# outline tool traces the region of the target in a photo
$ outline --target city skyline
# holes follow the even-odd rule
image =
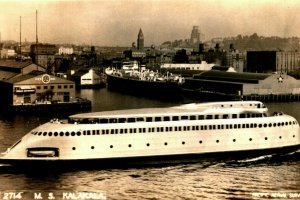
[[[212,1],[206,0],[153,0],[149,1],[143,0],[116,0],[112,1],[104,0],[90,0],[86,1],[70,0],[61,1],[57,0],[52,1],[48,0],[43,1],[31,0],[21,1],[17,0],[13,1],[0,0],[0,24],[1,40],[12,40],[19,41],[20,21],[20,15],[22,19],[22,41],[26,40],[34,43],[36,35],[35,20],[36,10],[38,10],[38,32],[39,42],[46,43],[53,43],[88,44],[100,46],[131,46],[132,42],[135,42],[140,28],[142,28],[145,40],[145,46],[158,45],[166,41],[172,41],[178,39],[189,39],[193,26],[198,26],[201,33],[205,35],[205,39],[209,39],[219,37],[230,37],[240,35],[251,35],[254,33],[264,36],[295,37],[300,37],[300,17],[297,13],[300,7],[300,3],[296,0],[280,0],[276,1],[266,0],[246,0],[242,1],[232,0],[216,0]]]

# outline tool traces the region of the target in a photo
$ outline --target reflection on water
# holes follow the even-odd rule
[[[221,162],[203,161],[193,164],[179,164],[170,166],[152,167],[147,166],[139,168],[121,169],[81,170],[60,172],[28,173],[9,171],[2,171],[0,166],[0,182],[5,184],[0,184],[0,191],[32,191],[53,192],[58,194],[67,191],[91,191],[96,192],[103,191],[109,199],[226,199],[255,199],[252,193],[300,193],[299,189],[300,181],[300,152],[277,160],[272,160],[268,157],[254,161],[245,160],[236,162]],[[92,111],[96,111],[150,107],[165,107],[179,104],[183,102],[167,102],[124,95],[117,93],[109,92],[105,89],[98,90],[80,90],[77,95],[93,100]],[[49,115],[0,115],[0,151],[2,152],[30,130],[54,117],[64,118],[67,114],[54,114],[49,111]],[[282,111],[295,117],[300,122],[300,102],[294,103],[267,103],[270,112],[278,111]]]

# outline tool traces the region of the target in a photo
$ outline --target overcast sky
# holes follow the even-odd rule
[[[87,0],[83,1],[77,0],[21,0],[17,1],[9,0],[0,0],[0,24],[1,40],[14,40],[19,41],[19,27],[20,15],[22,18],[22,40],[35,41],[35,13],[38,9],[38,32],[39,42],[48,43],[62,43],[87,44],[105,46],[131,46],[131,42],[136,42],[138,32],[141,27],[145,38],[145,45],[149,46],[152,44],[158,45],[165,41],[190,38],[191,30],[194,25],[199,26],[200,31],[205,35],[206,40],[217,37],[224,37],[242,35],[250,35],[254,33],[264,36],[292,37],[293,36],[300,37],[300,0]]]

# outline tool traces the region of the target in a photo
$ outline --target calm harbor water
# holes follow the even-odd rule
[[[227,162],[205,161],[193,164],[180,164],[168,166],[152,167],[147,166],[138,168],[120,169],[79,170],[73,171],[36,173],[10,171],[10,169],[0,170],[0,200],[10,193],[14,194],[6,197],[18,197],[18,192],[22,192],[22,199],[34,199],[34,193],[40,193],[45,200],[52,195],[57,199],[75,199],[76,196],[67,196],[73,194],[78,195],[82,192],[97,194],[98,200],[101,196],[110,199],[259,199],[263,198],[282,199],[300,199],[300,155],[298,153],[275,159],[268,157],[261,157],[256,159]],[[105,88],[98,90],[84,90],[78,91],[78,95],[93,100],[92,111],[150,107],[163,107],[177,105],[183,102],[164,102],[157,100],[129,96],[107,91]],[[68,114],[59,114],[47,111],[38,115],[7,115],[0,114],[0,152],[4,151],[27,132],[54,117],[63,118]],[[300,102],[293,103],[266,103],[270,111],[282,111],[295,117],[300,121]]]

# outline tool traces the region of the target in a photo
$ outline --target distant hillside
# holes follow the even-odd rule
[[[234,48],[240,50],[240,51],[247,50],[274,50],[293,51],[300,50],[300,38],[296,37],[288,38],[283,38],[272,36],[273,37],[268,37],[258,36],[255,32],[253,35],[249,36],[243,36],[239,35],[235,37],[231,38],[224,38],[223,43],[225,50],[229,49],[230,44],[234,44]]]
[[[225,50],[229,50],[231,44],[233,43],[234,49],[241,51],[253,50],[260,51],[272,50],[277,51],[300,51],[300,38],[296,37],[286,38],[282,38],[275,36],[269,37],[259,36],[255,33],[249,36],[237,35],[239,36],[218,39],[218,43],[220,43],[220,47]],[[198,45],[188,43],[187,40],[176,40],[174,41],[168,41],[164,42],[161,46],[170,47],[174,47],[189,46],[198,49]],[[213,38],[211,41],[205,42],[209,48],[214,46],[216,42]]]

